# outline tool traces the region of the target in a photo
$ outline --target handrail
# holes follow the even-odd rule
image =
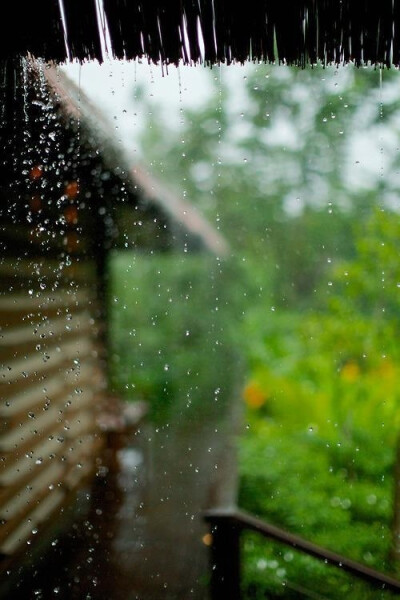
[[[300,537],[259,519],[248,513],[234,508],[208,510],[204,515],[205,520],[210,524],[212,536],[212,561],[213,565],[211,586],[212,590],[212,598],[220,598],[224,597],[236,600],[240,598],[240,578],[239,574],[240,558],[239,536],[242,530],[254,531],[265,537],[278,541],[350,573],[355,576],[368,582],[375,587],[400,593],[400,581],[351,559],[326,549]]]

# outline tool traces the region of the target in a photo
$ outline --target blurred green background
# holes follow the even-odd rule
[[[400,501],[395,490],[400,478],[399,426],[400,354],[399,330],[400,318],[400,103],[396,70],[315,68],[302,71],[284,67],[249,65],[232,84],[222,68],[208,71],[213,94],[203,106],[183,111],[180,127],[176,129],[162,117],[162,107],[142,90],[135,95],[147,119],[140,141],[146,160],[169,187],[182,189],[229,241],[230,257],[223,259],[205,254],[121,252],[111,256],[112,375],[114,388],[126,398],[149,400],[153,421],[163,423],[184,419],[195,431],[197,419],[206,419],[236,400],[239,384],[244,426],[237,440],[240,473],[239,506],[273,523],[382,571],[400,572]],[[371,591],[320,563],[248,535],[244,540],[243,594],[245,598],[375,598],[388,596]]]

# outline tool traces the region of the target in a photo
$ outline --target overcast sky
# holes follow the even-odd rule
[[[168,67],[168,73],[163,72],[160,66],[150,65],[146,62],[110,61],[100,65],[96,62],[88,62],[81,65],[75,62],[63,68],[75,82],[80,85],[87,95],[101,107],[108,117],[115,121],[118,135],[128,149],[132,149],[137,141],[137,136],[143,121],[137,111],[142,108],[134,102],[134,96],[139,87],[143,89],[151,101],[151,97],[164,108],[164,118],[170,120],[174,118],[178,124],[180,109],[184,109],[189,106],[194,107],[200,105],[207,100],[211,91],[209,77],[205,67]],[[217,76],[219,71],[216,67],[215,71]]]
[[[100,65],[96,62],[88,62],[81,65],[75,63],[63,67],[69,75],[104,112],[114,125],[117,137],[121,140],[128,152],[140,159],[140,150],[138,146],[138,138],[142,125],[147,119],[139,111],[147,110],[152,101],[162,108],[164,119],[170,124],[175,122],[177,129],[182,118],[180,112],[186,108],[199,106],[207,100],[212,92],[211,88],[209,68],[199,65],[194,67],[182,66],[178,68],[174,66],[168,67],[168,73],[159,66],[149,65],[147,61],[120,61],[112,60]],[[390,161],[396,146],[397,134],[393,137],[393,131],[361,129],[351,136],[351,154],[349,163],[349,178],[352,185],[368,188],[376,184],[378,173],[382,174],[386,169],[390,171]],[[221,79],[231,87],[231,109],[237,113],[247,110],[244,87],[241,83],[249,69],[258,68],[254,65],[250,64],[246,66],[214,67],[212,73],[217,80]],[[351,67],[340,67],[339,69],[329,68],[321,71],[321,77],[331,78],[334,86],[346,76],[346,69]],[[290,123],[276,122],[275,132],[282,144],[290,138]],[[134,97],[140,87],[148,97],[149,103],[135,103]],[[379,73],[377,70],[377,106],[371,110],[379,110]],[[390,93],[390,89],[385,89],[382,99]]]

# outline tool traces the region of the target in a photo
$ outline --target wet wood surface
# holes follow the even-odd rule
[[[219,423],[176,426],[168,426],[158,429],[146,424],[128,439],[126,445],[106,455],[89,495],[82,500],[82,518],[75,521],[67,536],[53,541],[52,547],[39,562],[39,568],[24,570],[12,591],[12,597],[18,600],[61,598],[71,600],[187,600],[209,600],[209,549],[206,543],[208,530],[203,518],[203,512],[210,507],[230,505],[234,500],[236,477],[231,418]]]

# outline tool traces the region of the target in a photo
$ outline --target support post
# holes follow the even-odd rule
[[[225,599],[234,600],[240,600],[240,527],[231,518],[210,513],[206,515],[206,521],[210,523],[212,539],[211,548],[211,600],[217,600]]]

